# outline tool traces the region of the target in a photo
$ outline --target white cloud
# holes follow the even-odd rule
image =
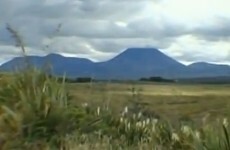
[[[216,17],[226,16],[230,17],[230,11],[228,6],[230,5],[230,1],[228,0],[194,0],[190,1],[182,0],[163,0],[163,2],[157,5],[152,6],[154,7],[153,11],[161,13],[161,14],[170,17],[168,18],[172,18],[176,21],[187,23],[192,23],[192,25],[197,24],[206,24],[208,21],[209,23]]]
[[[41,1],[21,0],[20,3],[16,0],[0,0],[0,50],[1,54],[0,59],[0,63],[19,54],[13,46],[14,42],[5,28],[5,24],[9,23],[21,34],[30,54],[37,54],[41,55],[51,52],[58,52],[65,55],[72,56],[86,57],[92,60],[99,61],[107,60],[128,47],[143,47],[148,46],[157,47],[167,54],[182,62],[205,61],[230,63],[230,31],[229,27],[230,19],[230,0],[194,0],[190,1],[182,0],[102,0],[98,1],[92,0],[47,0]],[[62,24],[60,32],[55,32],[55,30],[60,23]],[[49,49],[43,50],[46,44],[51,42]]]
[[[172,45],[165,50],[165,52],[172,55],[172,57],[178,58],[183,62],[192,63],[190,62],[197,61],[207,61],[215,63],[220,63],[222,62],[230,64],[230,59],[227,57],[230,51],[230,43],[226,41],[208,41],[197,38],[191,35],[187,35],[177,38],[177,40]]]

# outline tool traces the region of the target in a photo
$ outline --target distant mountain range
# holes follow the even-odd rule
[[[129,48],[108,61],[100,62],[93,62],[90,60],[82,58],[69,57],[65,57],[61,55],[55,54],[50,54],[46,56],[28,56],[27,59],[31,64],[38,68],[40,68],[47,63],[52,66],[52,71],[54,75],[62,76],[64,73],[68,77],[74,78],[79,77],[91,77],[99,79],[138,79],[142,77],[159,76],[166,78],[188,78],[205,77],[230,76],[230,66],[226,65],[220,65],[203,62],[197,62],[187,66],[168,56],[157,49],[153,48]],[[23,67],[24,61],[24,57],[16,57],[0,66],[0,71],[13,71],[17,68]]]

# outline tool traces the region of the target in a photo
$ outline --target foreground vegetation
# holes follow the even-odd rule
[[[11,78],[7,79],[1,78],[0,83],[0,139],[0,149],[5,150],[37,150],[52,150],[99,149],[137,149],[172,150],[226,150],[230,149],[230,145],[229,126],[227,118],[216,118],[215,121],[210,122],[204,119],[202,123],[196,123],[191,120],[186,118],[176,121],[173,123],[169,122],[159,114],[157,114],[139,103],[139,95],[134,88],[131,89],[132,97],[126,104],[122,110],[118,112],[112,105],[110,101],[105,101],[102,103],[96,103],[92,100],[85,101],[75,96],[69,89],[70,85],[66,85],[64,81],[60,82],[58,79],[52,78],[44,73],[32,68],[14,74]],[[91,92],[85,91],[85,96]],[[82,92],[75,89],[75,93]]]

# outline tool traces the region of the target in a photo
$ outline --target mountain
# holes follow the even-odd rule
[[[82,58],[68,57],[63,57],[62,55],[56,54],[49,54],[49,55],[42,57],[44,56],[28,56],[26,60],[22,57],[17,57],[7,62],[0,66],[0,70],[5,71],[13,71],[19,68],[19,69],[24,67],[25,61],[30,61],[29,62],[29,63],[38,68],[41,68],[45,66],[46,65],[52,66],[52,70],[55,75],[57,75],[61,76],[64,74],[65,74],[69,77],[82,76],[89,76],[94,70],[94,66],[95,64],[91,61],[87,59]]]
[[[48,63],[52,68],[53,74],[58,75],[63,75],[64,73],[69,77],[92,77],[100,79],[137,79],[142,77],[159,76],[167,78],[178,78],[201,77],[230,76],[230,67],[227,65],[220,65],[203,62],[199,62],[186,66],[182,64],[176,60],[166,55],[157,49],[153,48],[128,48],[128,49],[119,54],[113,58],[107,61],[101,62],[93,62],[87,59],[81,58],[69,57],[65,57],[61,55],[55,54],[50,54],[46,56],[28,56],[27,59],[32,65],[38,68],[41,68]],[[24,62],[24,58],[20,57],[16,57],[0,66],[0,71],[13,71],[17,67],[23,67]]]
[[[170,77],[178,75],[179,72],[181,72],[187,67],[182,64],[171,58],[158,50],[154,48],[130,48],[119,54],[112,59],[108,61],[99,63],[99,66],[103,68],[108,72],[110,73],[110,77],[117,78],[137,78],[150,75],[159,76]]]
[[[222,76],[230,76],[230,67],[229,65],[215,64],[204,62],[198,62],[194,63],[186,67],[190,70],[190,74],[194,77],[205,77]]]

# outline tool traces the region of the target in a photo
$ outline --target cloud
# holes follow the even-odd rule
[[[0,0],[0,50],[1,54],[0,61],[1,62],[20,54],[14,46],[14,41],[6,29],[6,23],[10,23],[13,28],[19,32],[26,45],[29,54],[44,55],[48,53],[55,52],[70,56],[85,57],[97,61],[102,61],[110,58],[129,47],[155,47],[176,59],[182,62],[204,61],[221,62],[230,63],[230,59],[229,55],[230,51],[230,31],[229,27],[230,19],[229,0],[195,0],[191,1],[177,0],[144,0],[140,1],[136,0],[102,0],[98,1],[92,0],[46,0],[42,1],[20,0],[20,4],[17,0]],[[60,29],[57,33],[58,26]],[[48,49],[45,45],[49,45]]]
[[[206,23],[206,25],[204,26],[199,26],[195,28],[194,29],[193,34],[197,36],[208,41],[230,41],[230,30],[229,26],[230,22],[230,15],[229,18],[221,17],[217,17],[214,22],[210,23]]]
[[[185,63],[191,63],[195,61],[206,61],[216,63],[221,63],[221,62],[225,63],[229,63],[229,57],[226,57],[229,55],[230,51],[230,43],[226,41],[208,41],[204,39],[201,39],[195,36],[191,35],[187,35],[179,38],[167,49],[164,51],[169,54],[170,54],[175,58]]]

